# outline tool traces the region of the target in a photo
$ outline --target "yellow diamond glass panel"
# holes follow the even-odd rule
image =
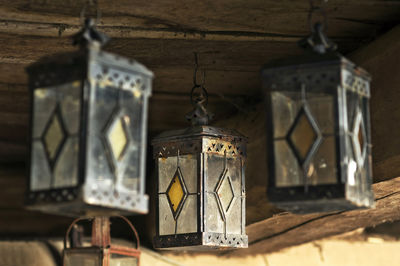
[[[171,184],[167,193],[171,204],[172,209],[176,212],[178,207],[184,196],[184,193],[182,185],[179,178],[178,174],[175,174],[174,178],[172,179]]]
[[[360,123],[358,131],[358,140],[360,147],[360,151],[363,152],[364,146],[364,138],[363,133],[362,124]]]
[[[234,195],[231,187],[230,182],[228,177],[225,177],[222,182],[217,192],[219,197],[221,201],[222,206],[225,212],[227,212],[230,204],[233,199]]]
[[[54,159],[61,144],[63,139],[64,135],[61,124],[57,115],[54,115],[46,132],[44,138],[45,146],[48,154],[51,160],[53,160]]]
[[[128,141],[127,138],[121,119],[117,119],[114,124],[113,124],[108,136],[109,141],[112,151],[113,154],[116,160],[120,160],[122,158],[123,152],[126,146]]]
[[[298,154],[301,158],[303,160],[305,159],[313,144],[317,137],[317,136],[309,120],[305,114],[306,113],[302,113],[298,120],[296,125],[290,136],[290,139],[296,150]]]

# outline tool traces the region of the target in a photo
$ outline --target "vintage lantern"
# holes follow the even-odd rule
[[[235,131],[214,127],[207,125],[211,116],[205,109],[207,102],[207,93],[204,87],[195,83],[191,96],[195,110],[186,116],[192,123],[192,127],[186,129],[164,132],[152,140],[153,154],[156,161],[157,181],[156,218],[156,235],[154,239],[154,247],[158,249],[189,249],[200,250],[210,248],[243,248],[248,246],[248,239],[245,233],[245,176],[246,138]],[[197,89],[201,91],[197,97],[193,97]]]
[[[30,159],[30,174],[27,201],[30,208],[47,212],[76,216],[101,214],[105,210],[109,216],[110,212],[148,213],[148,197],[144,193],[147,109],[149,95],[150,97],[153,73],[139,63],[101,50],[101,46],[105,44],[108,38],[96,30],[92,20],[86,20],[84,29],[75,36],[75,43],[81,46],[77,52],[65,53],[42,59],[27,68],[32,101]]]
[[[316,23],[311,36],[300,42],[302,46],[310,50],[308,54],[287,60],[279,60],[265,66],[262,71],[263,85],[267,92],[269,149],[269,177],[268,198],[279,207],[295,212],[307,212],[349,209],[360,207],[371,207],[374,203],[371,188],[371,145],[369,113],[370,79],[368,73],[335,51],[336,45],[332,43],[324,36],[322,24]]]
[[[110,221],[108,217],[97,217],[93,219],[91,242],[90,244],[84,243],[81,234],[70,235],[71,231],[78,222],[86,219],[78,218],[72,223],[67,232],[64,240],[63,261],[63,266],[129,266],[139,265],[140,253],[140,245],[138,235],[132,224],[125,217],[119,216],[121,218],[129,225],[136,238],[136,247],[122,245],[112,243],[110,233]]]

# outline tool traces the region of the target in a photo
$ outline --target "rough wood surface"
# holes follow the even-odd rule
[[[330,236],[354,230],[358,228],[367,227],[372,227],[390,221],[400,220],[400,177],[394,179],[380,182],[373,185],[376,201],[376,207],[372,209],[357,210],[344,212],[337,212],[318,214],[298,215],[287,213],[282,213],[266,220],[247,226],[246,230],[249,237],[249,249],[231,251],[224,253],[229,255],[242,256],[252,254],[273,252],[287,247],[304,243]]]

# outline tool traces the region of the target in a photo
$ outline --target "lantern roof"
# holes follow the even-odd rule
[[[162,133],[157,136],[152,140],[152,144],[162,143],[163,142],[177,140],[192,138],[203,137],[226,138],[237,138],[241,141],[247,141],[246,137],[233,129],[228,129],[211,126],[205,125],[207,126],[201,125],[203,126],[197,126],[189,127],[184,129],[167,131]]]
[[[312,67],[314,68],[322,66],[329,66],[334,65],[341,66],[351,71],[359,72],[358,74],[369,80],[370,76],[368,72],[362,68],[358,66],[347,58],[341,54],[337,52],[328,52],[323,54],[319,54],[314,52],[307,52],[299,56],[273,60],[266,64],[262,68],[262,73],[272,71],[283,70],[293,68],[305,68]]]

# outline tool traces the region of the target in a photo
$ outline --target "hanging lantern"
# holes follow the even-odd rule
[[[63,258],[64,266],[84,266],[88,265],[93,266],[120,266],[127,265],[132,266],[139,265],[140,253],[140,245],[138,235],[134,227],[125,217],[119,216],[121,218],[129,225],[136,238],[136,247],[117,245],[112,243],[110,233],[110,221],[108,217],[97,217],[93,220],[91,242],[89,245],[83,243],[82,235],[78,233],[76,234],[70,234],[75,225],[76,227],[78,222],[85,219],[78,218],[72,223],[67,232],[64,242]]]
[[[267,100],[269,119],[269,176],[268,197],[276,206],[295,212],[307,212],[349,209],[360,207],[370,207],[374,204],[371,186],[372,181],[369,107],[370,89],[370,78],[368,73],[335,51],[336,45],[330,42],[323,34],[322,24],[316,22],[312,35],[299,43],[304,47],[310,50],[308,54],[298,58],[273,62],[262,69],[263,84],[268,94]]]
[[[148,98],[151,94],[152,72],[137,62],[100,50],[109,38],[97,31],[92,20],[86,20],[84,29],[75,36],[75,44],[80,45],[80,49],[75,52],[61,54],[42,59],[27,68],[32,102],[30,156],[30,174],[27,199],[30,208],[47,212],[76,216],[91,215],[108,212],[148,213],[148,197],[144,193],[147,110]]]
[[[185,129],[165,132],[152,140],[153,150],[153,155],[156,161],[157,181],[158,192],[156,202],[156,235],[154,239],[154,247],[158,249],[191,249],[200,250],[206,248],[246,248],[248,239],[245,233],[245,176],[246,138],[235,131],[208,126],[211,115],[206,111],[207,99],[207,93],[204,87],[195,83],[191,96],[196,109],[186,116],[192,123],[192,127]],[[193,97],[196,90],[201,90],[198,97]]]

